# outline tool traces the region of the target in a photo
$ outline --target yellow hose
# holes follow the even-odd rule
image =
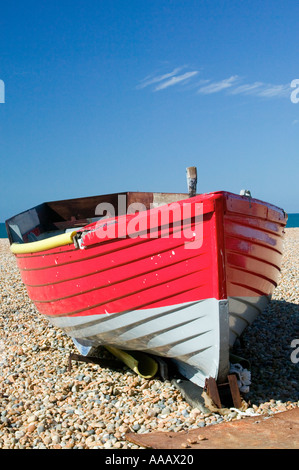
[[[77,233],[76,231],[72,231],[48,238],[41,240],[33,242],[21,244],[17,243],[13,243],[10,247],[12,253],[17,254],[26,254],[40,252],[67,245],[73,243],[73,238]]]
[[[112,354],[123,362],[129,367],[136,373],[143,378],[149,379],[155,376],[158,370],[158,365],[156,361],[150,357],[143,353],[138,351],[130,351],[130,353],[110,346],[105,346],[108,351],[112,353]]]

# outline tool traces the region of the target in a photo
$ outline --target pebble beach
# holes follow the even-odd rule
[[[140,447],[126,440],[126,432],[145,433],[159,431],[180,431],[200,428],[255,415],[270,415],[299,407],[299,353],[295,354],[292,342],[297,339],[297,349],[299,340],[299,228],[286,228],[285,233],[283,262],[278,286],[268,307],[245,332],[241,340],[237,342],[234,353],[251,362],[251,383],[249,392],[243,396],[245,404],[242,411],[231,408],[227,413],[206,412],[190,406],[172,382],[158,377],[148,380],[141,378],[125,366],[118,369],[103,368],[96,364],[73,361],[71,371],[68,367],[69,354],[77,352],[72,340],[60,330],[50,325],[46,319],[40,315],[31,301],[21,280],[14,256],[10,252],[8,239],[0,239],[0,449],[139,449]]]

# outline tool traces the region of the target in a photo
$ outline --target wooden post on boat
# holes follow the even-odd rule
[[[192,197],[196,195],[197,177],[197,168],[195,167],[189,167],[186,169],[187,177],[187,181],[189,197]]]

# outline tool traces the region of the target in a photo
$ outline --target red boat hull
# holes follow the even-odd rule
[[[287,218],[284,211],[261,201],[224,192],[219,192],[206,195],[200,195],[177,203],[176,208],[189,204],[191,217],[184,222],[180,209],[171,213],[170,229],[161,223],[163,212],[169,212],[169,204],[140,213],[137,225],[133,216],[122,216],[108,220],[105,229],[102,222],[86,226],[80,231],[80,248],[71,244],[35,253],[16,254],[19,268],[30,297],[40,312],[83,344],[112,344],[125,349],[141,349],[160,354],[158,343],[154,348],[146,348],[146,341],[139,339],[147,336],[146,311],[158,318],[177,308],[180,313],[171,327],[177,331],[179,325],[184,324],[184,314],[190,306],[196,305],[205,300],[213,299],[221,306],[228,304],[228,334],[223,332],[226,327],[216,328],[218,336],[222,330],[223,337],[217,340],[220,344],[218,354],[227,356],[224,337],[229,336],[228,347],[232,346],[234,341],[265,305],[265,300],[270,298],[278,281],[282,252],[283,231]],[[132,341],[121,339],[123,332],[133,330],[133,323],[138,322],[138,314],[144,327],[141,334],[131,337]],[[109,334],[103,325],[111,317],[118,318],[122,334]],[[93,320],[102,324],[100,331],[83,333],[86,325],[92,324]],[[197,224],[194,209],[200,206],[202,213],[201,221]],[[127,325],[120,317],[132,312]],[[192,312],[187,333],[192,336]],[[157,336],[159,328],[156,324],[152,334]],[[208,331],[208,320],[205,319],[204,331]],[[167,351],[173,350],[173,340],[168,338],[172,346]],[[159,212],[160,220],[152,216]],[[153,228],[152,220],[158,221]],[[199,327],[199,335],[203,334]]]

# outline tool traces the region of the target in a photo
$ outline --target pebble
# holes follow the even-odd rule
[[[170,381],[163,381],[158,378],[148,380],[141,378],[125,366],[120,370],[111,370],[97,365],[73,361],[71,371],[67,370],[69,353],[77,352],[71,340],[60,330],[53,327],[34,307],[21,280],[14,256],[10,253],[8,240],[0,238],[0,375],[2,379],[0,383],[0,448],[72,449],[100,448],[135,449],[140,447],[125,440],[125,432],[144,433],[158,431],[180,431],[215,426],[221,422],[242,419],[243,415],[234,410],[223,416],[217,413],[204,413],[188,404]],[[270,415],[299,406],[298,365],[291,361],[291,341],[299,337],[299,294],[298,289],[299,259],[299,228],[288,228],[286,232],[282,270],[279,282],[269,306],[244,333],[242,340],[236,343],[234,352],[251,361],[251,384],[249,393],[244,396],[247,404],[247,411],[262,415]]]

